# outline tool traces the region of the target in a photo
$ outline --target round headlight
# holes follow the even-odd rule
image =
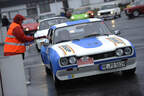
[[[88,15],[86,13],[84,17],[88,17]]]
[[[70,57],[69,59],[69,63],[74,64],[75,64],[77,60],[76,59],[75,57]]]
[[[124,52],[126,55],[130,55],[132,53],[132,49],[129,47],[125,48],[124,47]]]
[[[124,52],[123,51],[122,49],[117,49],[116,52],[117,57],[118,56],[122,56]]]
[[[29,28],[24,29],[27,31],[29,31]]]
[[[74,16],[71,16],[73,17],[69,18],[73,20],[74,18]]]
[[[61,58],[60,61],[61,65],[64,66],[68,65],[68,59],[66,58]]]
[[[111,14],[114,14],[116,12],[112,11],[111,10]]]
[[[100,13],[96,14],[99,16],[100,16]]]

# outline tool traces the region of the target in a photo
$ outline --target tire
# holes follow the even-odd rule
[[[134,12],[133,10],[133,15],[134,17],[138,17],[140,14],[141,13],[137,10],[135,10]]]
[[[45,70],[47,74],[51,74],[51,70],[49,68],[45,66]]]
[[[36,43],[36,48],[38,52],[42,51],[39,49],[37,44]]]
[[[61,83],[61,81],[57,79],[57,77],[53,74],[52,70],[53,72],[52,65],[50,63],[50,68],[51,66],[50,70],[51,68],[50,72],[52,76],[53,82],[55,86],[55,88],[59,88],[59,87]]]
[[[126,70],[122,71],[122,74],[125,75],[130,76],[131,75],[135,75],[136,68],[132,68],[134,69]]]

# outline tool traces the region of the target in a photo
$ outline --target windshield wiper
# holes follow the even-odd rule
[[[104,34],[102,35],[108,36],[111,34]]]
[[[56,42],[56,44],[59,43],[70,41],[71,40],[63,40]]]
[[[102,34],[90,34],[86,36],[83,37],[85,38],[95,36],[100,36]]]
[[[81,39],[72,39],[72,41],[76,40],[79,41]]]

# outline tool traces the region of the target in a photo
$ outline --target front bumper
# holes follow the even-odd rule
[[[65,70],[67,69],[62,70],[58,70],[56,73],[56,77],[60,80],[66,80],[73,79],[77,78],[90,76],[95,75],[109,73],[121,71],[126,70],[132,69],[136,67],[136,58],[134,57],[135,58],[131,58],[127,59],[126,66],[124,67],[119,68],[110,70],[106,70],[104,71],[100,70],[99,66],[101,65],[99,64],[104,64],[114,62],[116,61],[114,61],[103,63],[95,64],[91,66],[89,66],[78,68],[73,68],[73,70],[69,71]]]

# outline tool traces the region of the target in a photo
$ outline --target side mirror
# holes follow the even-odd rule
[[[115,30],[114,33],[116,35],[120,35],[121,34],[120,30]]]
[[[43,43],[43,45],[48,46],[49,44],[49,40],[47,39],[45,39]]]

